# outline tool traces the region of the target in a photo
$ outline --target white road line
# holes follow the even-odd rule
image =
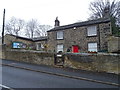
[[[11,90],[15,90],[7,86],[0,84],[0,88],[1,87]]]

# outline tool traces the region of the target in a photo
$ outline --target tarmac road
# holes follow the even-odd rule
[[[2,66],[2,85],[4,85],[8,87],[15,88],[119,88],[116,86],[109,85],[98,83],[88,81],[80,80],[64,77],[52,75],[38,72],[31,71],[17,68],[6,66]],[[65,71],[61,69],[54,69],[55,73],[56,71],[58,72],[69,73],[73,74],[73,72],[67,71]],[[48,68],[49,71],[50,70],[53,68],[46,67],[45,66],[43,67],[44,66],[40,67],[45,70],[47,70],[47,69]],[[27,65],[24,64],[25,63],[20,63],[21,65],[23,64],[26,66],[28,67],[32,66],[32,65],[27,64]],[[9,65],[10,63],[11,62],[13,65],[13,62],[15,63],[19,63],[18,62],[11,61],[8,61]],[[40,68],[39,67],[41,66],[36,66],[36,69]],[[33,67],[32,68],[34,67],[35,69],[34,64]],[[4,64],[4,61],[3,62]]]

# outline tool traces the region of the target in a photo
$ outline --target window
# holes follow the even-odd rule
[[[37,43],[36,46],[36,50],[40,50],[41,48],[41,43]]]
[[[88,43],[88,51],[93,52],[97,52],[97,43]]]
[[[90,36],[96,36],[97,34],[97,27],[95,26],[91,26],[87,28],[87,35]]]
[[[63,31],[58,31],[57,34],[57,39],[63,39]]]
[[[61,45],[57,45],[57,52],[62,51],[63,53],[63,44],[59,44]]]
[[[37,43],[36,46],[36,50],[39,50],[44,48],[43,44],[39,43]]]

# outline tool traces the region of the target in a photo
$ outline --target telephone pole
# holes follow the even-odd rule
[[[2,33],[2,45],[4,45],[4,33],[5,21],[5,10],[4,8],[3,15],[3,20]]]

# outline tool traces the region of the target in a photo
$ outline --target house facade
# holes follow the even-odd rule
[[[105,18],[94,20],[82,22],[75,23],[67,25],[61,26],[60,27],[60,22],[57,17],[55,21],[55,27],[47,32],[47,37],[40,37],[34,38],[32,39],[18,36],[7,34],[9,35],[5,35],[4,41],[6,45],[6,47],[13,48],[28,49],[44,51],[53,52],[57,52],[61,51],[65,53],[67,52],[78,53],[98,52],[113,52],[114,50],[111,50],[111,40],[108,40],[108,38],[112,36],[111,21],[109,18]],[[118,41],[114,44],[117,45],[119,40],[115,40]],[[113,49],[114,45],[112,43],[112,49]],[[118,50],[116,49],[115,51],[120,51],[120,49]]]
[[[45,37],[41,37],[33,38],[33,41],[36,48],[36,50],[43,51],[47,51],[47,46],[46,48],[47,42],[47,36],[43,36]]]
[[[6,46],[6,48],[11,49],[23,49],[30,50],[28,49],[34,50],[38,50],[42,51],[45,50],[45,46],[47,42],[47,37],[41,37],[30,39],[31,38],[22,37],[10,34],[6,34],[4,39],[4,43]]]
[[[71,24],[63,26],[59,26],[59,22],[58,18],[56,18],[55,23],[55,27],[47,32],[48,34],[48,51],[53,52],[60,52],[58,51],[67,52],[71,52],[75,53],[84,52],[82,53],[87,52],[98,52],[107,51],[108,49],[108,44],[107,39],[111,34],[112,36],[111,23],[111,22],[109,18],[106,18],[94,20],[82,22],[76,23]],[[56,23],[57,21],[57,25]]]

